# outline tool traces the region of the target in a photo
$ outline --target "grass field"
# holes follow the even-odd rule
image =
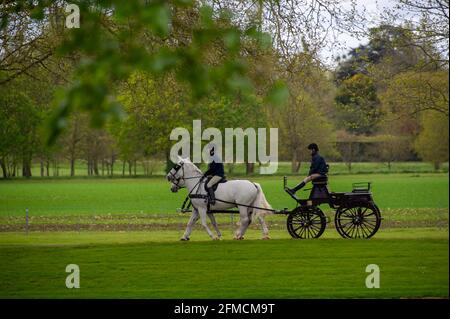
[[[284,233],[275,233],[277,240],[267,241],[255,240],[210,242],[202,233],[196,241],[187,243],[169,241],[177,239],[176,233],[170,232],[147,234],[142,232],[126,233],[53,233],[49,235],[33,234],[27,238],[23,235],[7,236],[7,240],[0,247],[2,262],[0,266],[0,297],[51,298],[291,298],[389,298],[412,297],[448,297],[448,231],[433,229],[427,231],[411,229],[403,235],[398,231],[389,231],[372,240],[348,240],[329,238],[305,241],[287,239]],[[65,289],[65,266],[74,262],[80,266],[81,289]],[[369,289],[365,288],[366,266],[374,263],[380,267],[380,289]],[[257,236],[253,231],[250,238]],[[1,233],[0,238],[5,239]]]
[[[378,162],[360,162],[352,163],[351,171],[346,164],[342,162],[330,162],[331,169],[331,173],[335,175],[348,174],[362,174],[385,173],[427,173],[436,172],[432,163],[424,162],[392,162],[390,170],[386,163]],[[87,176],[87,167],[86,162],[81,161],[77,161],[75,165],[75,176],[80,177]],[[290,162],[279,162],[276,175],[292,175]],[[160,161],[152,162],[152,175],[164,175],[165,163]],[[59,177],[66,177],[70,176],[70,167],[69,163],[64,162],[59,164],[58,171]],[[245,164],[234,164],[233,175],[246,175]],[[122,175],[122,161],[117,161],[115,165],[114,176],[119,177]],[[40,165],[35,163],[32,167],[32,175],[36,177],[40,176]],[[300,168],[299,175],[305,175],[309,169],[309,163],[302,163]],[[142,164],[138,164],[136,168],[136,174],[140,176],[144,176],[144,170]],[[448,172],[449,165],[448,162],[441,165],[440,172]],[[100,170],[100,175],[107,174],[105,170]],[[50,172],[50,177],[55,176],[51,167]],[[128,167],[126,167],[125,176],[129,175]],[[226,167],[226,173],[231,176],[227,165]],[[205,165],[202,164],[200,169],[205,170]],[[255,173],[258,173],[258,169],[256,169]]]
[[[384,218],[380,231],[370,240],[343,240],[330,223],[320,240],[291,240],[285,228],[285,216],[269,216],[272,241],[260,241],[260,230],[254,224],[249,230],[244,241],[231,241],[234,226],[229,216],[219,216],[219,223],[224,235],[224,240],[211,242],[202,228],[197,224],[190,242],[178,242],[188,217],[175,213],[186,193],[172,194],[166,181],[161,178],[140,179],[34,179],[29,181],[15,180],[0,183],[0,298],[426,298],[431,297],[448,298],[448,271],[449,267],[448,242],[448,174],[396,174],[342,175],[330,177],[330,188],[335,191],[350,191],[352,182],[372,180],[375,200],[380,207]],[[281,177],[254,177],[254,181],[260,182],[270,202],[275,208],[292,207],[292,201],[282,190]],[[66,265],[72,263],[79,264],[81,273],[81,289],[69,289],[65,288]],[[367,264],[378,264],[381,274],[381,289],[367,289],[365,285]],[[32,231],[27,235],[22,231],[5,231],[11,226],[23,224],[25,207],[30,209]],[[95,225],[92,229],[101,231],[64,231],[49,227],[52,223],[73,230],[73,225]],[[42,226],[58,231],[40,231]],[[332,218],[332,212],[327,210],[326,214]],[[137,227],[152,225],[150,229]],[[126,231],[132,229],[145,231]]]
[[[29,208],[31,215],[108,214],[127,213],[166,213],[175,212],[180,206],[186,194],[185,189],[176,194],[169,192],[170,184],[162,178],[153,178],[149,179],[83,179],[33,180],[29,181],[17,180],[0,182],[0,216],[24,215],[25,209]],[[378,206],[383,210],[391,208],[448,208],[448,174],[373,174],[371,175],[356,175],[334,176],[330,177],[330,189],[334,191],[350,191],[353,182],[362,181],[371,181],[373,185],[373,193]],[[250,179],[260,183],[269,201],[275,208],[291,208],[296,203],[282,190],[282,177],[255,177]],[[290,184],[298,183],[298,178],[290,177]],[[308,197],[308,192],[302,192],[300,196]]]

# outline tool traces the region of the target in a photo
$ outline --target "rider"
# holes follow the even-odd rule
[[[210,198],[210,204],[215,205],[215,197],[214,193],[213,186],[221,181],[224,177],[224,166],[221,159],[216,153],[216,148],[214,144],[210,144],[209,151],[210,156],[208,165],[208,169],[204,175],[210,178],[206,185],[206,188]]]
[[[309,182],[317,178],[324,176],[328,173],[328,166],[325,161],[323,157],[319,155],[319,149],[317,144],[313,143],[308,146],[308,148],[311,152],[312,159],[310,168],[308,176],[298,185],[291,189],[287,188],[286,190],[290,195],[295,196],[295,193],[302,188]]]

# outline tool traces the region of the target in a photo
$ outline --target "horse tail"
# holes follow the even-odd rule
[[[259,183],[254,183],[254,184],[257,189],[257,195],[255,199],[252,204],[253,205],[251,206],[265,208],[263,209],[253,208],[252,221],[257,219],[259,216],[263,217],[267,215],[273,214],[273,211],[267,210],[265,209],[272,209],[272,206],[269,204],[261,187]]]

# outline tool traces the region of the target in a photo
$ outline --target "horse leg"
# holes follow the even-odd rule
[[[215,240],[216,239],[218,239],[219,238],[215,237],[209,228],[207,224],[207,213],[205,208],[200,208],[198,209],[202,225],[203,226],[210,237]]]
[[[192,228],[199,218],[199,213],[197,209],[193,209],[193,210],[192,214],[188,223],[185,231],[181,239],[179,239],[183,241],[185,240],[189,240],[190,235],[192,231]]]
[[[212,214],[208,214],[208,215],[215,230],[219,239],[220,239],[222,235],[221,234],[220,229],[219,231],[218,226],[214,215]]]
[[[250,219],[250,215],[247,208],[242,206],[239,207],[240,217],[240,226],[235,235],[234,239],[237,239],[240,240],[245,238],[243,237],[251,221]]]
[[[259,215],[258,218],[258,219],[260,222],[262,229],[262,235],[263,235],[262,239],[270,239],[268,226],[267,225],[263,216]]]

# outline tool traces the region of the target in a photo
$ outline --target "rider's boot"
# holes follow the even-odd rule
[[[216,204],[215,203],[215,196],[213,188],[211,187],[212,188],[207,188],[208,193],[209,197],[209,203],[212,205]]]
[[[302,182],[293,188],[291,190],[290,188],[286,188],[286,190],[291,196],[295,196],[295,193],[306,185],[306,184],[303,180]]]

